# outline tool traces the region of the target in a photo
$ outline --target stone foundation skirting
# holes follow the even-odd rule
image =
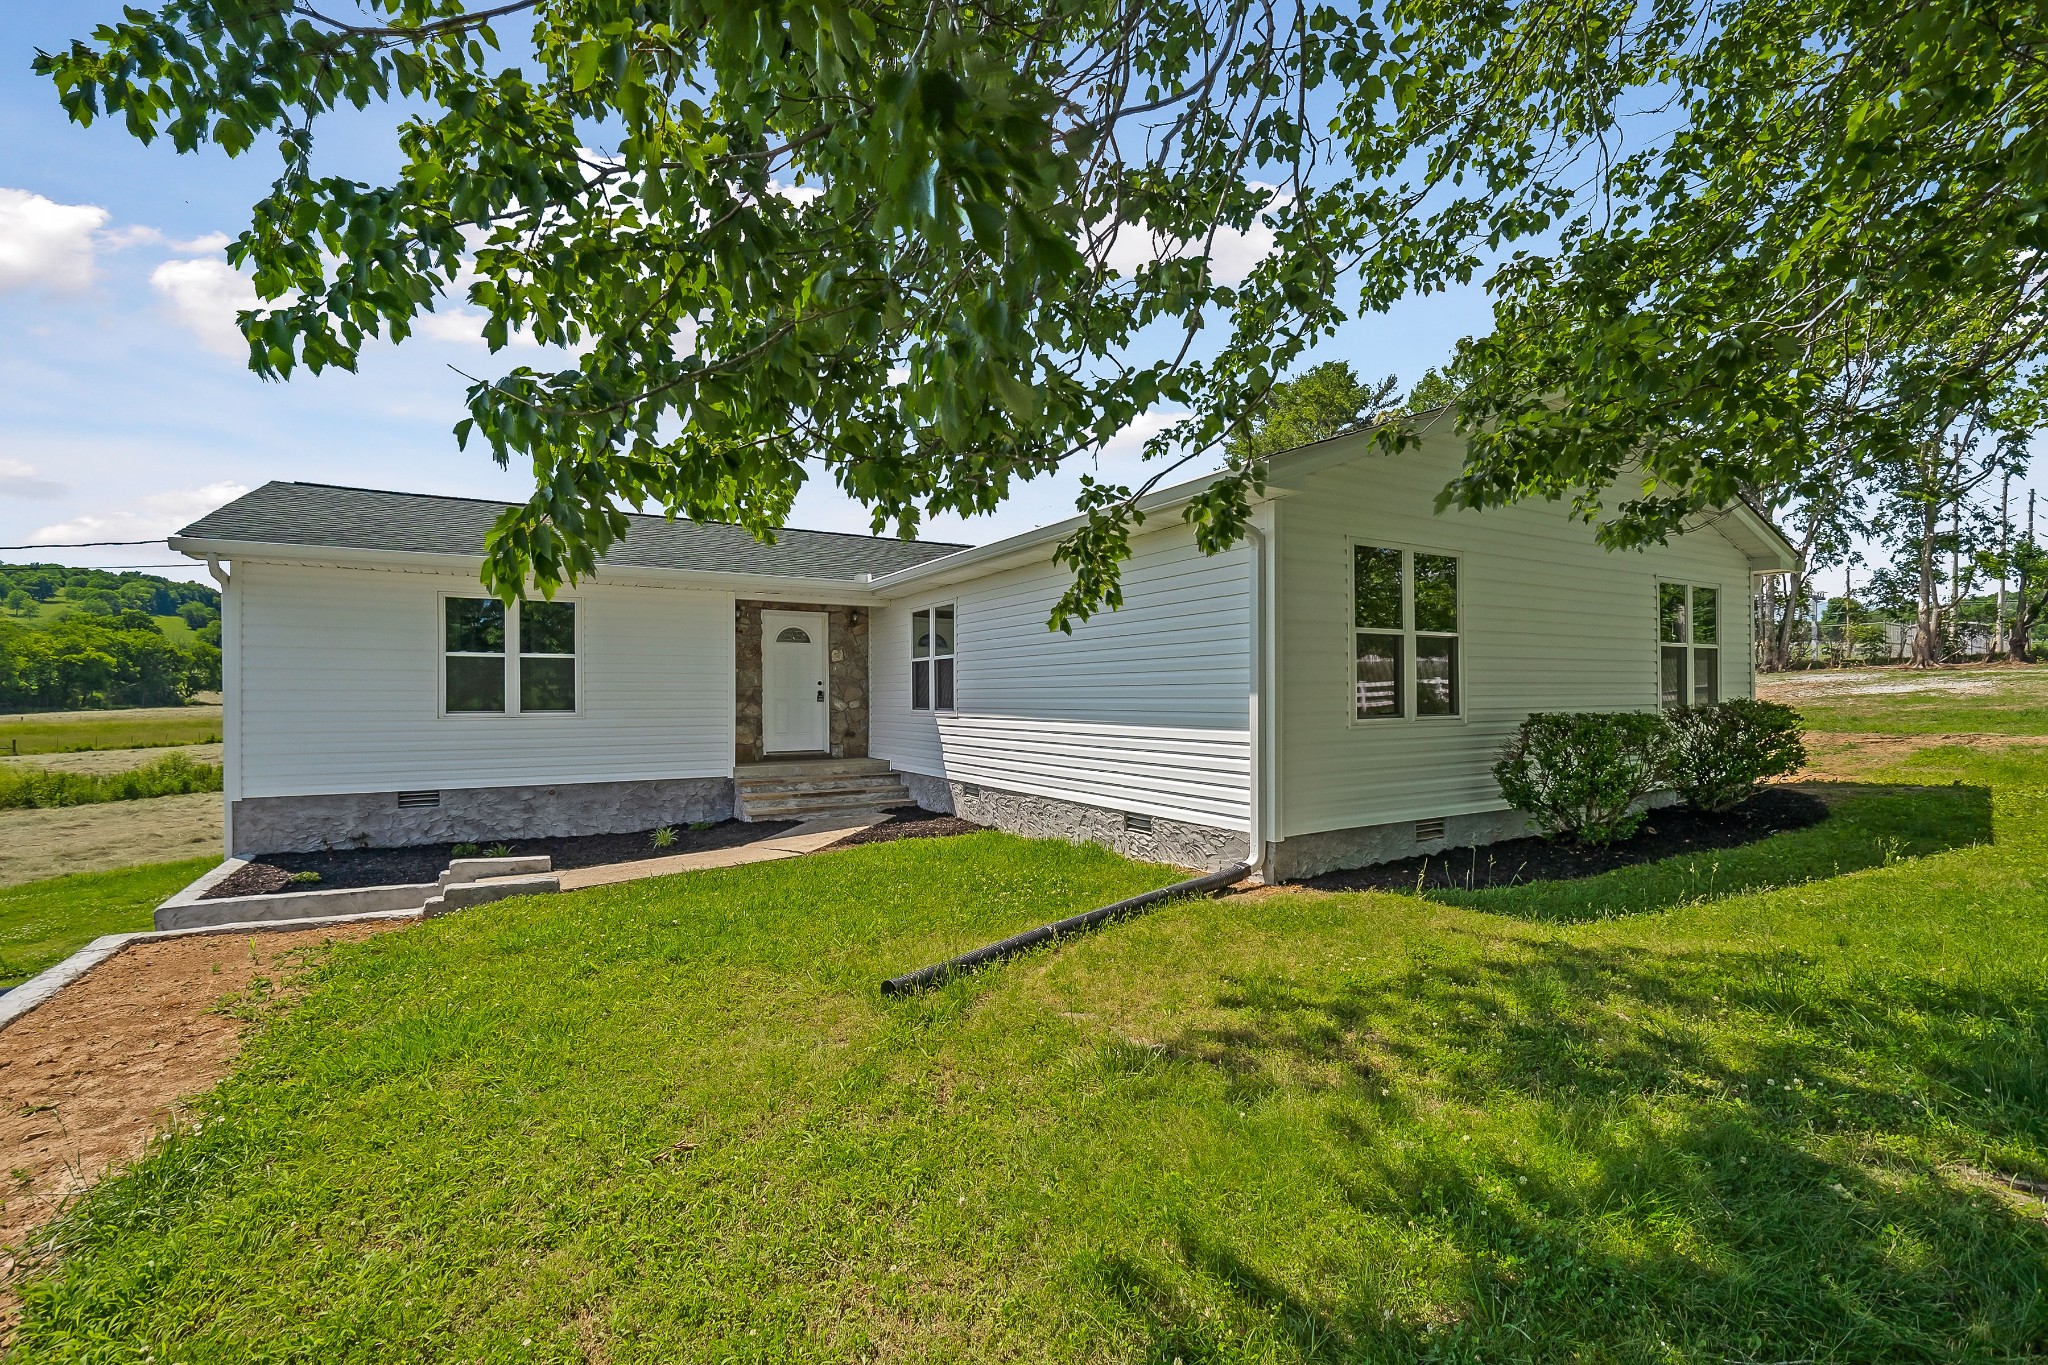
[[[1417,841],[1417,822],[1412,820],[1293,836],[1271,847],[1266,874],[1271,882],[1299,880],[1330,871],[1359,867],[1463,848],[1474,848],[1536,832],[1525,814],[1513,809],[1442,817],[1443,836]],[[1659,809],[1675,803],[1678,798],[1673,791],[1654,792],[1641,804],[1644,809]]]
[[[1126,857],[1203,871],[1216,871],[1246,860],[1246,832],[1154,817],[1149,830],[1129,828],[1125,812],[904,771],[901,775],[914,801],[923,809],[953,814],[969,821],[1019,835],[1096,843]]]
[[[1270,847],[1267,869],[1268,880],[1276,882],[1298,880],[1341,869],[1360,867],[1462,848],[1478,847],[1531,833],[1527,818],[1519,811],[1505,810],[1443,817],[1443,836],[1422,840],[1416,838],[1417,822],[1411,820],[1292,836]]]
[[[237,856],[357,847],[382,847],[631,832],[662,826],[733,818],[736,792],[729,777],[474,788],[439,790],[437,805],[419,804],[424,794],[391,792],[237,799],[232,808],[233,853]]]

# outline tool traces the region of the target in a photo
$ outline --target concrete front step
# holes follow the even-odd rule
[[[735,779],[739,784],[780,781],[819,776],[848,776],[860,774],[889,774],[893,771],[885,760],[874,758],[849,759],[822,757],[817,758],[774,760],[736,766]]]
[[[748,795],[743,802],[743,818],[749,820],[802,819],[824,814],[865,809],[878,809],[909,804],[909,793],[899,781],[892,786],[844,793],[800,793],[784,795]]]
[[[806,778],[780,782],[755,781],[741,784],[739,789],[743,799],[804,794],[832,795],[861,791],[898,791],[903,785],[899,775],[890,773]]]

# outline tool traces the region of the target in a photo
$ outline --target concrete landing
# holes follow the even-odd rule
[[[555,874],[562,890],[568,891],[690,871],[727,867],[799,856],[817,851],[853,832],[880,823],[887,818],[878,808],[842,812],[811,819],[781,833],[767,835],[750,843],[726,848],[563,871]]]

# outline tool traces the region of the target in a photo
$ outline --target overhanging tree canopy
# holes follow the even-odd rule
[[[809,457],[896,530],[938,510],[973,514],[1163,404],[1190,414],[1148,447],[1159,467],[1230,442],[1224,476],[1186,511],[1205,549],[1237,539],[1266,458],[1241,438],[1274,380],[1347,317],[1471,277],[1519,241],[1541,246],[1503,276],[1497,335],[1456,362],[1473,463],[1447,496],[1476,506],[1531,495],[1574,496],[1617,545],[1662,536],[1691,511],[1800,466],[1809,338],[1863,308],[1911,318],[1932,294],[1977,300],[1996,340],[1906,387],[1902,403],[1954,402],[2026,370],[2038,349],[2037,253],[2048,240],[2041,19],[2030,7],[1819,0],[1554,0],[1478,5],[1401,0],[1366,12],[1298,0],[754,1],[364,0],[345,15],[283,0],[172,0],[37,62],[78,120],[118,116],[137,137],[281,152],[280,176],[230,253],[272,305],[244,319],[259,373],[352,364],[371,337],[400,338],[453,290],[487,311],[494,345],[518,333],[575,351],[562,370],[519,367],[473,384],[459,435],[533,466],[537,492],[492,532],[485,578],[507,594],[590,571],[634,503],[769,531],[786,514]],[[1087,482],[1087,524],[1061,547],[1076,579],[1054,619],[1117,603],[1116,573],[1141,489]],[[384,102],[399,108],[399,173],[380,186],[320,174],[316,133],[325,114]],[[1213,244],[1264,223],[1274,248],[1241,279],[1215,266]],[[1604,490],[1642,459],[1654,480],[1609,507]],[[1158,249],[1119,270],[1134,233]]]

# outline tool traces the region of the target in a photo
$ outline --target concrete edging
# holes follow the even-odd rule
[[[284,932],[316,929],[352,923],[419,920],[418,910],[382,911],[315,918],[252,921],[110,935],[103,936],[0,997],[0,1031],[49,1000],[98,966],[134,945],[193,937],[261,932]]]
[[[159,931],[274,920],[288,921],[406,910],[417,911],[437,889],[435,882],[352,888],[339,888],[206,899],[204,893],[247,863],[246,859],[230,858],[161,904],[154,913],[154,922]]]

